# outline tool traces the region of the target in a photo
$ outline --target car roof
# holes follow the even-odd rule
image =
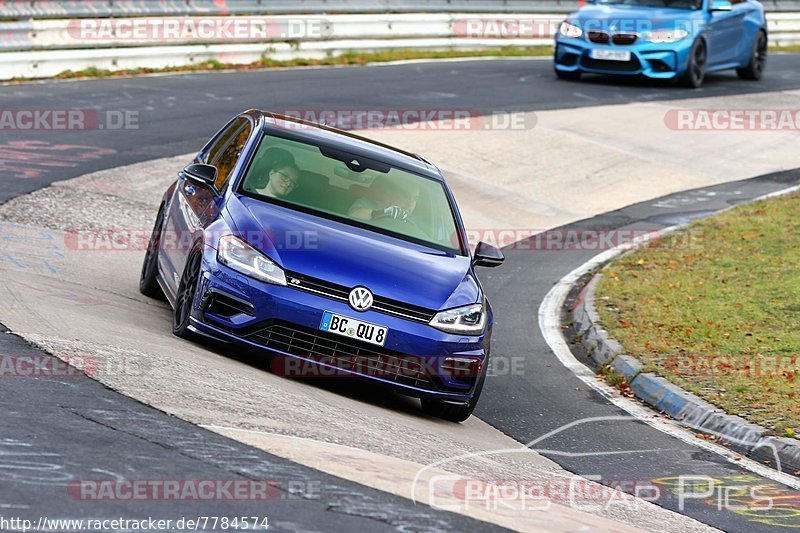
[[[269,132],[283,133],[295,139],[305,141],[316,145],[320,144],[386,163],[392,166],[407,169],[437,180],[442,181],[442,175],[435,166],[420,156],[352,133],[347,131],[293,117],[261,110],[250,110],[244,113],[249,115],[255,120],[263,119],[264,129]]]

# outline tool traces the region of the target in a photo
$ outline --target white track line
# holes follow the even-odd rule
[[[560,317],[560,311],[573,285],[583,276],[606,262],[649,239],[661,237],[687,225],[683,224],[665,228],[656,233],[635,239],[633,243],[621,245],[597,255],[559,280],[543,299],[539,309],[539,326],[545,340],[560,362],[585,383],[619,408],[652,427],[686,443],[721,456],[729,462],[763,477],[788,486],[796,490],[800,490],[800,480],[791,475],[774,470],[720,445],[699,439],[683,425],[670,418],[659,416],[650,408],[636,401],[623,397],[611,386],[597,378],[591,369],[576,359],[569,347],[562,333]],[[748,203],[791,193],[800,190],[800,186],[795,186],[757,197]],[[717,212],[722,212],[737,206],[732,206]]]

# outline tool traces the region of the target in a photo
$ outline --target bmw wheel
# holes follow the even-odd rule
[[[694,43],[690,52],[687,68],[682,80],[683,85],[692,88],[698,88],[702,86],[705,76],[707,61],[707,50],[704,41],[698,39]]]
[[[768,50],[768,42],[766,34],[761,30],[754,41],[753,50],[750,61],[746,67],[737,70],[737,74],[740,79],[747,80],[757,81],[762,78],[766,63]]]
[[[200,250],[194,250],[191,254],[188,260],[179,284],[173,315],[173,334],[182,338],[187,338],[191,336],[191,332],[189,328],[191,311],[200,276],[200,272],[202,261],[202,254]]]
[[[570,80],[572,81],[579,80],[582,74],[580,70],[572,71],[563,71],[558,69],[554,69],[556,75],[559,79],[564,80]]]

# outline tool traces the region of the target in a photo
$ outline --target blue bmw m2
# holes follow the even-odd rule
[[[554,65],[556,75],[563,79],[577,79],[584,73],[631,76],[636,75],[656,79],[674,80],[693,88],[702,86],[706,73],[734,69],[741,79],[758,81],[762,77],[767,59],[768,41],[767,24],[763,7],[757,0],[595,0],[571,15],[559,27],[556,37]]]
[[[424,412],[459,423],[470,416],[480,396],[489,363],[492,311],[473,268],[503,263],[503,254],[491,244],[479,243],[472,253],[455,200],[440,171],[423,158],[337,129],[281,115],[252,110],[235,117],[212,138],[163,195],[141,272],[140,291],[149,297],[166,297],[173,309],[173,333],[180,337],[203,336],[264,351],[285,375],[340,376],[371,380],[420,399]]]

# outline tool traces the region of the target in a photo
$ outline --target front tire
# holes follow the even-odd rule
[[[690,52],[686,71],[681,81],[684,86],[691,88],[698,88],[702,86],[705,76],[707,61],[707,49],[704,41],[697,39],[694,43]]]
[[[746,67],[736,70],[738,77],[743,80],[757,81],[761,79],[766,65],[768,50],[768,42],[766,34],[761,30],[754,42],[753,49],[751,56],[750,61]]]
[[[194,334],[189,330],[191,311],[200,277],[202,262],[202,254],[200,250],[195,249],[191,254],[188,260],[179,284],[173,314],[173,324],[172,331],[174,335],[183,338],[189,338]]]
[[[453,422],[459,423],[468,419],[476,408],[479,399],[483,388],[486,376],[488,364],[488,358],[485,362],[473,395],[467,404],[451,404],[438,399],[424,398],[421,399],[422,410],[426,413],[432,416]]]
[[[157,280],[158,272],[158,249],[160,245],[161,235],[164,218],[164,207],[163,203],[158,212],[154,226],[148,245],[141,272],[139,287],[140,293],[151,298],[160,299],[164,299],[164,294]]]
[[[563,71],[558,69],[554,69],[555,73],[558,78],[562,80],[575,81],[579,80],[582,74],[580,70],[572,71]]]

